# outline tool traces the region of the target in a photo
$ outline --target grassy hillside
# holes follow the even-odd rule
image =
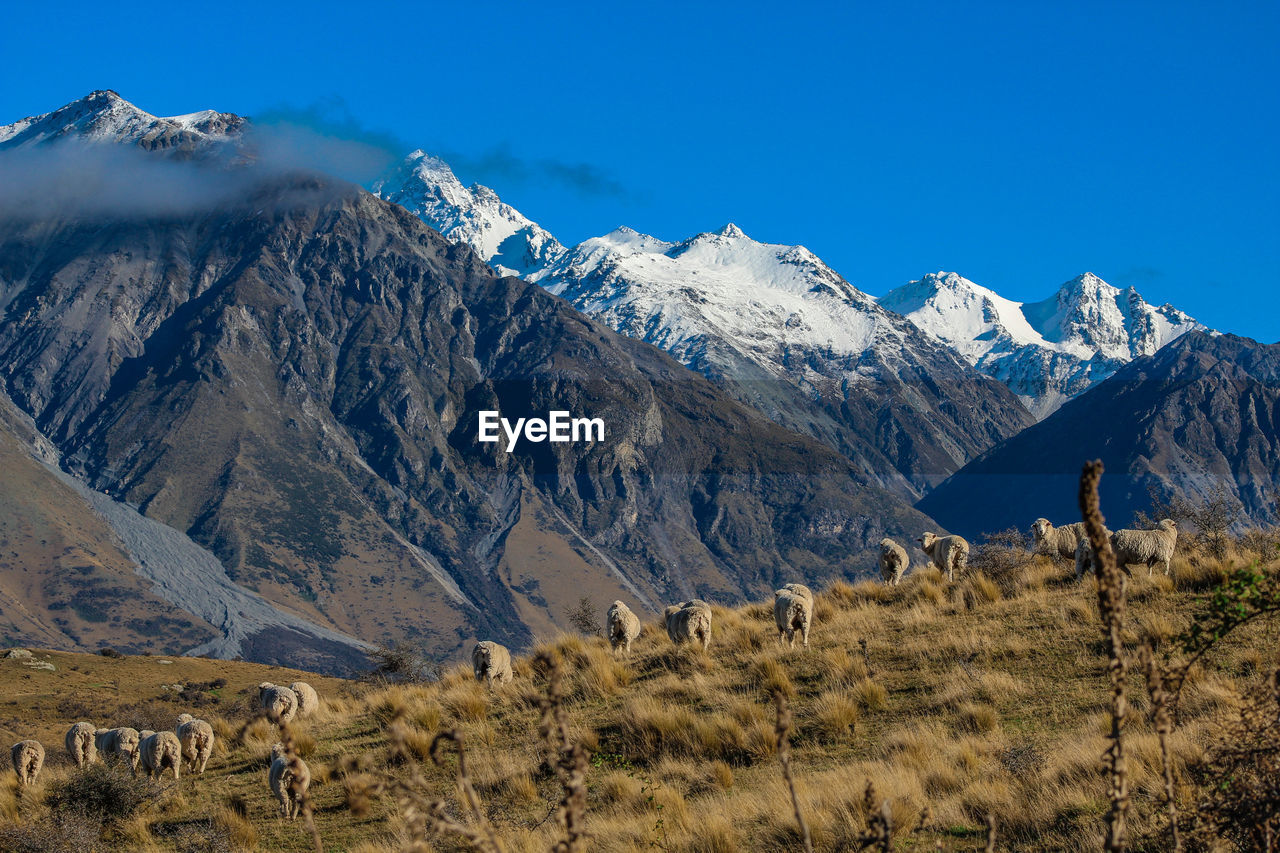
[[[1106,679],[1094,581],[1076,584],[1068,566],[1014,552],[953,585],[932,570],[915,569],[899,588],[839,582],[818,594],[811,650],[778,645],[769,606],[715,610],[712,649],[675,648],[655,624],[646,625],[629,658],[615,660],[600,637],[562,636],[535,649],[560,660],[568,731],[588,752],[585,823],[592,850],[800,850],[798,829],[776,751],[774,693],[786,695],[794,719],[787,738],[799,802],[818,850],[857,849],[871,815],[890,815],[894,850],[984,850],[988,816],[994,819],[999,850],[1098,850],[1107,798],[1100,762],[1109,725]],[[11,738],[39,737],[50,759],[37,788],[19,794],[8,770],[0,794],[0,850],[92,848],[159,850],[310,850],[314,845],[303,821],[282,823],[266,783],[267,754],[278,733],[266,720],[250,721],[249,691],[264,678],[288,684],[297,675],[269,667],[197,659],[107,658],[49,653],[52,671],[0,658],[0,725]],[[454,748],[444,745],[438,767],[428,754],[434,733],[454,728],[465,744],[469,778],[500,841],[507,850],[547,850],[560,833],[554,809],[563,793],[539,730],[547,667],[518,659],[514,683],[487,690],[460,664],[430,684],[370,685],[307,676],[327,700],[320,715],[291,727],[299,752],[312,769],[314,824],[326,850],[391,851],[410,846],[432,801],[443,801],[442,814],[473,828],[459,812]],[[66,726],[76,720],[159,727],[185,709],[212,721],[221,741],[205,776],[160,783],[133,814],[101,825],[57,804],[59,785],[74,775],[60,746]],[[1199,783],[1246,697],[1280,664],[1280,620],[1270,616],[1236,630],[1194,669],[1182,693],[1180,725],[1171,737],[1177,803],[1188,820],[1206,793]],[[1134,668],[1144,639],[1166,652],[1233,568],[1256,562],[1273,575],[1280,566],[1269,544],[1266,555],[1240,548],[1225,560],[1180,555],[1172,579],[1134,571],[1123,638]],[[1127,736],[1132,847],[1139,850],[1167,850],[1160,753],[1140,672],[1130,671]],[[412,849],[468,849],[455,836]]]

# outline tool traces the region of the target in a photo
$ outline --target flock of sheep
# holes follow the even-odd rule
[[[211,724],[182,713],[173,732],[138,731],[127,727],[100,729],[85,721],[72,724],[65,737],[66,751],[80,769],[101,757],[127,761],[136,776],[139,766],[153,778],[170,768],[176,781],[184,764],[189,772],[203,773],[213,750],[215,736]],[[1177,536],[1176,522],[1166,518],[1153,530],[1126,529],[1108,533],[1118,564],[1128,573],[1127,565],[1146,565],[1150,574],[1158,564],[1169,574]],[[1035,548],[1040,552],[1075,559],[1077,580],[1097,565],[1082,522],[1056,527],[1043,517],[1031,525]],[[814,608],[813,592],[803,584],[791,583],[775,591],[774,614],[779,639],[793,648],[797,633],[807,649]],[[297,817],[300,797],[310,785],[310,771],[300,758],[288,758],[282,743],[273,745],[268,782],[286,820]],[[259,703],[268,719],[277,724],[314,713],[320,703],[314,688],[302,681],[286,687],[265,682],[259,686]],[[712,611],[710,605],[698,598],[667,607],[663,614],[667,634],[674,644],[694,643],[706,650],[712,638]],[[971,546],[963,537],[924,532],[917,541],[932,563],[951,581],[966,568]],[[510,651],[498,642],[482,641],[473,648],[472,661],[475,679],[489,684],[510,682],[513,677]],[[629,653],[632,641],[641,633],[641,620],[623,601],[615,601],[606,613],[606,633],[613,652]],[[44,763],[45,749],[37,740],[24,740],[11,747],[11,760],[20,785],[33,785]],[[897,586],[910,565],[906,549],[887,537],[880,542],[879,568],[883,582]]]
[[[1165,518],[1155,530],[1120,530],[1108,533],[1118,563],[1127,574],[1130,564],[1147,565],[1149,572],[1159,563],[1168,575],[1177,537],[1176,523]],[[1039,518],[1031,527],[1036,551],[1075,559],[1077,580],[1095,564],[1082,521],[1056,528],[1046,518]],[[804,584],[791,583],[775,591],[774,613],[779,639],[793,648],[797,633],[806,649],[809,645],[809,632],[813,617],[813,594]],[[673,644],[696,643],[706,650],[711,640],[712,613],[710,605],[698,598],[667,607],[663,617],[667,633]],[[971,546],[962,536],[924,532],[916,542],[950,582],[966,569]],[[513,677],[510,651],[498,642],[480,641],[473,649],[472,660],[475,679],[489,684],[510,682]],[[641,634],[641,619],[621,600],[613,602],[606,615],[606,634],[614,652],[630,653],[631,642]],[[897,586],[911,564],[907,550],[889,537],[880,540],[879,570],[884,583]]]
[[[1176,523],[1166,518],[1153,530],[1120,530],[1108,533],[1118,563],[1128,574],[1128,564],[1147,565],[1149,572],[1159,563],[1168,575],[1177,537]],[[1075,559],[1077,580],[1095,564],[1082,521],[1056,528],[1046,518],[1039,518],[1031,527],[1036,551]],[[813,594],[804,584],[791,583],[775,591],[774,613],[779,639],[793,648],[797,633],[806,649],[809,645],[809,633],[813,617]],[[711,642],[712,613],[710,605],[698,598],[667,607],[663,616],[667,633],[673,644],[696,643],[705,650]],[[916,542],[950,582],[966,570],[971,546],[962,536],[924,532]],[[489,684],[510,682],[513,677],[510,651],[498,642],[480,641],[473,649],[472,660],[475,679]],[[606,613],[606,635],[614,652],[630,653],[631,642],[641,634],[641,619],[622,601],[615,601]],[[883,582],[896,587],[911,564],[906,549],[889,537],[881,541],[878,565]]]
[[[65,742],[67,753],[78,768],[83,769],[98,761],[127,763],[135,777],[140,768],[152,779],[170,769],[176,782],[183,768],[189,773],[203,774],[214,749],[215,735],[212,725],[184,712],[178,716],[174,731],[140,731],[130,727],[98,728],[88,722],[76,722],[66,731]],[[279,803],[281,816],[290,820],[297,816],[301,797],[310,785],[310,771],[300,758],[289,759],[282,744],[276,743],[272,749],[268,783]],[[319,696],[309,684],[299,681],[286,687],[264,682],[258,688],[259,705],[267,718],[278,725],[313,714],[319,707]],[[45,748],[38,740],[23,740],[11,747],[11,760],[20,786],[27,787],[36,782],[45,760]]]

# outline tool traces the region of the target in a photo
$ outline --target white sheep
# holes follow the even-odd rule
[[[273,747],[268,781],[270,788],[280,804],[280,814],[283,819],[294,820],[300,812],[302,798],[309,788],[311,778],[308,766],[301,758],[296,756],[291,762],[280,743]]]
[[[949,581],[954,581],[957,574],[962,573],[966,567],[970,548],[969,544],[964,538],[957,535],[938,536],[931,532],[925,532],[917,540],[921,548],[931,559],[934,565],[945,573]]]
[[[624,648],[626,654],[630,653],[632,641],[638,637],[641,631],[641,621],[622,600],[618,600],[613,603],[607,612],[606,626],[608,638],[614,653]]]
[[[897,586],[909,567],[909,558],[906,550],[892,539],[886,537],[879,542],[880,552],[878,564],[882,580],[889,585]]]
[[[712,611],[707,603],[697,598],[667,607],[663,614],[669,638],[677,645],[692,641],[700,643],[704,651],[709,647],[712,630]]]
[[[813,603],[814,595],[809,587],[800,583],[787,583],[780,588],[793,594],[806,599]]]
[[[179,781],[182,758],[182,747],[177,735],[169,731],[147,733],[140,731],[140,735],[147,734],[141,739],[138,748],[141,767],[151,779],[162,774],[166,768],[172,769],[174,780]]]
[[[175,731],[181,746],[181,754],[188,771],[203,774],[214,747],[215,735],[212,727],[207,721],[196,719],[190,714],[185,713],[178,716]]]
[[[270,721],[278,724],[291,722],[297,713],[299,705],[298,695],[288,687],[276,685],[270,682],[264,682],[259,685],[259,704]]]
[[[65,738],[65,744],[68,754],[77,767],[82,769],[97,760],[97,751],[95,741],[96,726],[87,722],[77,722],[68,729]]]
[[[490,641],[481,641],[473,648],[472,657],[473,669],[475,677],[478,681],[486,681],[491,688],[495,680],[501,683],[508,683],[512,681],[513,677],[510,653],[506,647],[498,643]]]
[[[19,785],[25,787],[34,784],[43,766],[45,755],[44,747],[37,740],[23,740],[11,746],[11,760]]]
[[[1088,536],[1083,522],[1076,522],[1057,527],[1043,517],[1036,519],[1031,528],[1035,551],[1041,553],[1069,558],[1074,558],[1080,541],[1087,541]]]
[[[1163,565],[1164,574],[1170,574],[1172,558],[1175,550],[1177,538],[1177,525],[1171,518],[1160,521],[1158,527],[1152,530],[1142,530],[1124,529],[1113,532],[1110,538],[1112,548],[1119,566],[1138,565],[1147,565],[1149,576],[1158,562]]]
[[[798,630],[801,634],[803,647],[807,649],[809,645],[808,635],[812,618],[813,602],[811,597],[807,598],[784,587],[775,591],[774,614],[780,643],[785,637],[789,647],[794,647],[795,634]]]
[[[297,716],[302,717],[308,717],[315,713],[319,708],[320,701],[316,690],[306,682],[296,681],[288,686],[296,694],[298,701]]]
[[[128,762],[132,772],[136,774],[139,761],[138,749],[141,738],[140,733],[135,729],[128,727],[116,727],[118,728],[96,730],[94,734],[95,745],[100,755],[105,759],[122,759]]]

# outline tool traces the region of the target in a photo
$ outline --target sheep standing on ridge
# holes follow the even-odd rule
[[[669,638],[678,645],[690,641],[700,643],[704,652],[710,645],[712,627],[712,611],[707,603],[698,599],[692,599],[677,605],[668,606],[664,612],[664,619]]]
[[[607,612],[606,624],[607,634],[612,649],[615,654],[622,648],[629,655],[632,641],[638,637],[641,631],[641,624],[640,620],[623,601],[619,600],[613,603]]]
[[[203,774],[214,747],[215,737],[212,727],[208,722],[194,718],[189,714],[185,713],[178,716],[175,731],[181,746],[181,754],[189,772],[196,772]]]
[[[878,564],[882,580],[888,585],[897,586],[909,567],[909,558],[906,550],[892,539],[886,537],[880,541],[880,552]]]
[[[11,746],[11,760],[19,785],[25,787],[34,784],[43,766],[45,758],[45,751],[42,745],[36,740],[23,740]]]
[[[1078,543],[1088,537],[1082,521],[1056,527],[1047,519],[1042,517],[1035,520],[1031,527],[1034,550],[1039,553],[1070,558],[1074,557]]]
[[[478,681],[486,681],[490,688],[495,680],[501,683],[508,683],[512,681],[513,676],[510,653],[506,647],[498,643],[490,641],[482,641],[477,643],[472,652],[473,669],[475,677]]]
[[[306,682],[297,681],[290,684],[289,688],[296,694],[298,701],[297,716],[302,717],[309,717],[319,709],[319,697],[314,688]]]
[[[268,782],[271,790],[280,804],[280,814],[283,819],[294,820],[300,812],[301,802],[309,787],[311,778],[308,766],[300,757],[294,756],[292,760],[286,753],[282,744],[276,743],[272,749],[272,761],[270,766]]]
[[[138,749],[142,769],[152,778],[163,773],[166,768],[172,769],[175,782],[179,780],[182,760],[182,746],[176,734],[168,731],[152,733],[141,740]]]
[[[957,535],[938,536],[931,532],[924,532],[918,540],[921,548],[931,559],[934,565],[945,573],[949,581],[953,581],[966,568],[970,548],[969,544],[964,538]]]
[[[118,728],[96,730],[94,734],[95,745],[98,752],[104,759],[122,759],[128,762],[132,771],[136,776],[139,760],[138,749],[141,738],[139,731],[129,727],[116,727]]]
[[[96,728],[93,724],[86,722],[77,722],[68,729],[65,738],[65,744],[68,754],[77,767],[82,769],[97,760],[97,751],[95,743],[95,734]]]
[[[793,648],[796,631],[800,632],[804,649],[809,647],[808,635],[812,618],[813,604],[812,596],[806,597],[786,588],[775,590],[774,615],[780,643],[785,637],[789,647]]]
[[[1170,574],[1172,558],[1176,547],[1177,535],[1176,523],[1170,519],[1163,519],[1154,530],[1121,529],[1111,534],[1110,540],[1118,566],[1137,565],[1146,565],[1150,576],[1156,563],[1162,564],[1165,576]]]
[[[259,687],[259,702],[261,707],[270,721],[278,724],[291,722],[298,711],[299,701],[296,693],[288,687],[281,686],[268,682],[263,682]]]

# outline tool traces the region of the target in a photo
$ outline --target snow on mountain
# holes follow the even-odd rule
[[[952,347],[978,370],[1007,384],[1039,419],[1049,415],[1066,400],[1108,377],[1131,359],[1153,353],[1185,332],[1206,327],[1171,305],[1151,306],[1132,287],[1121,290],[1088,272],[1062,285],[1054,295],[1040,302],[1019,304],[954,273],[932,273],[890,292],[879,300],[880,306],[903,315],[931,335]]]
[[[733,225],[672,243],[624,227],[566,249],[547,232],[482,186],[464,187],[445,163],[418,150],[373,189],[377,195],[406,207],[450,239],[467,243],[495,268],[535,282],[623,334],[659,346],[782,425],[814,436],[836,448],[882,485],[916,496],[978,453],[1029,423],[1031,418],[1013,396],[975,372],[954,353],[853,286],[806,248],[757,242]]]
[[[0,149],[29,147],[64,139],[72,139],[83,142],[127,143],[136,144],[146,149],[173,149],[189,151],[212,142],[223,142],[237,138],[247,122],[241,116],[211,110],[169,117],[157,117],[140,109],[109,90],[100,90],[49,113],[23,119],[0,128]]]
[[[795,376],[814,383],[834,380],[828,359],[790,362],[786,356],[798,347],[836,357],[861,354],[879,343],[893,342],[890,353],[906,344],[902,326],[805,248],[756,242],[731,223],[716,232],[700,234],[681,243],[670,243],[624,228],[582,243],[530,278],[627,335],[654,343],[687,364],[697,365],[710,356],[709,337],[762,366],[774,377]],[[838,371],[842,379],[857,381],[860,371],[856,365]]]
[[[492,266],[504,274],[526,277],[550,264],[564,251],[564,247],[542,228],[505,203],[488,187],[476,184],[468,188],[459,181],[446,163],[417,149],[389,175],[375,182],[370,189],[374,194],[408,209],[451,240],[469,244]]]

